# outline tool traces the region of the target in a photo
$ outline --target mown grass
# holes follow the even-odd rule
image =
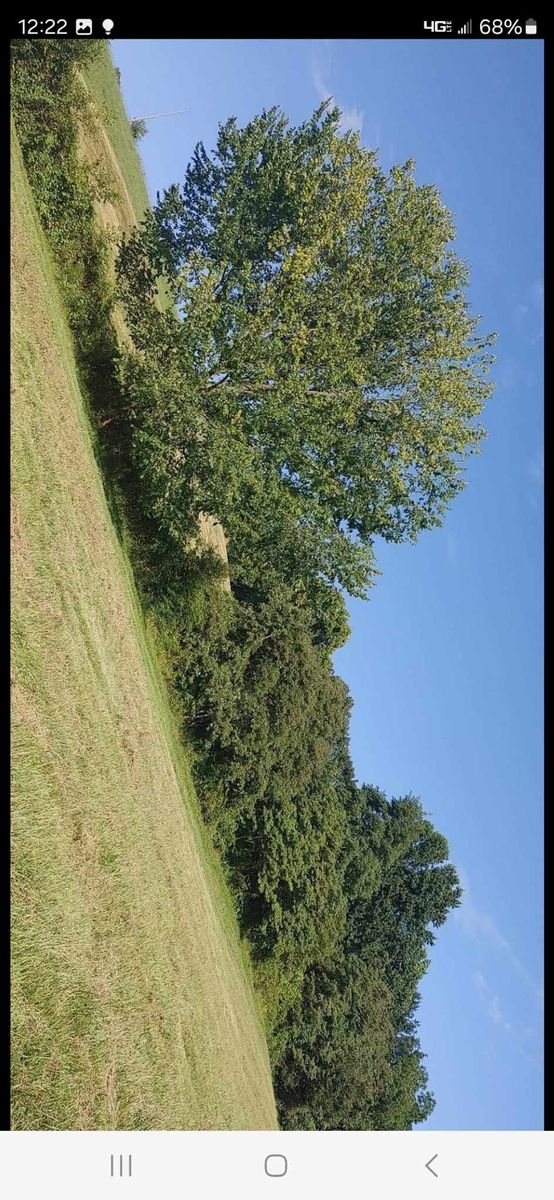
[[[86,83],[99,105],[104,116],[105,130],[132,204],[136,221],[139,221],[149,204],[146,182],[131,130],[128,116],[108,48],[106,45],[96,58],[88,65],[83,73]]]
[[[72,346],[46,245],[35,212],[17,145],[12,164],[12,768],[13,772],[12,847],[12,996],[13,1126],[20,1129],[125,1128],[275,1128],[276,1117],[266,1045],[231,905],[216,858],[202,828],[188,770],[125,554],[112,525],[96,461]]]
[[[128,232],[132,226],[140,221],[149,205],[147,187],[135,140],[131,132],[130,122],[109,50],[108,45],[102,46],[97,56],[82,72],[82,78],[94,101],[99,120],[87,124],[86,147],[90,163],[99,162],[106,178],[110,180],[115,206],[100,205],[100,216],[107,232],[114,226],[118,237]],[[163,309],[171,303],[169,292],[162,279],[158,285],[160,305]]]

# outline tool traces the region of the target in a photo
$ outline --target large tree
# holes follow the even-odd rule
[[[371,575],[371,540],[376,534],[393,541],[416,538],[421,530],[439,523],[448,504],[463,485],[463,459],[478,446],[483,430],[475,423],[490,389],[485,380],[491,338],[477,336],[478,317],[470,315],[465,294],[467,267],[452,251],[453,223],[434,186],[417,184],[412,160],[385,174],[354,132],[340,133],[340,111],[323,104],[307,122],[293,129],[278,108],[263,113],[241,129],[233,118],[221,126],[213,154],[198,144],[182,185],[169,187],[121,251],[119,265],[122,292],[136,345],[159,374],[142,450],[163,459],[163,499],[170,508],[189,467],[202,479],[200,447],[209,445],[209,470],[221,483],[208,498],[234,538],[241,538],[240,506],[256,503],[279,510],[278,529],[292,531],[315,570],[360,595]],[[153,305],[160,276],[167,281],[174,305],[162,315]],[[230,480],[230,459],[235,461],[246,483]],[[165,403],[164,376],[171,377],[171,403]]]
[[[417,987],[429,964],[427,948],[435,944],[434,930],[444,924],[449,912],[461,903],[462,890],[456,869],[449,861],[448,841],[433,826],[417,798],[411,795],[389,801],[380,790],[364,784],[353,793],[350,806],[351,854],[347,881],[350,903],[347,945],[350,952],[363,956],[367,953],[381,965],[394,997],[392,1015],[395,1021],[402,1022],[418,1002]]]

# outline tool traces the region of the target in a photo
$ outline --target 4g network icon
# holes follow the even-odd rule
[[[431,21],[424,21],[424,30],[428,32],[439,33],[452,33],[452,21],[437,20]]]

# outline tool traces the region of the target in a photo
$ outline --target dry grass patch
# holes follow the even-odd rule
[[[115,538],[93,453],[68,332],[18,151],[12,169],[13,256],[12,539],[13,928],[12,932],[13,1124],[17,1129],[126,1128],[269,1128],[277,1125],[266,1046],[228,895],[202,832],[186,764],[178,749],[167,703],[149,649],[128,565]]]

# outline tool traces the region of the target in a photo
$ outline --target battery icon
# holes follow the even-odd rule
[[[537,32],[537,22],[533,19],[527,19],[525,25],[525,33],[528,35],[535,35]]]

